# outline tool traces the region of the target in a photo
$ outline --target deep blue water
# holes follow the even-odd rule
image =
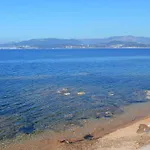
[[[98,119],[104,117],[109,118],[118,113],[123,113],[122,107],[134,103],[140,103],[148,101],[145,97],[144,90],[150,90],[150,49],[107,49],[103,50],[93,49],[88,50],[13,50],[8,50],[0,51],[0,139],[12,138],[22,133],[28,134],[47,129],[51,129],[57,131],[61,130],[60,123],[65,125],[76,124],[82,126],[82,120],[87,119],[94,118]],[[70,95],[65,96],[61,89],[66,88]],[[79,96],[76,92],[85,92],[85,95]],[[63,93],[58,93],[60,91]]]

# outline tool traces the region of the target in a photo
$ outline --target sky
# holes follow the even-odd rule
[[[128,35],[139,36],[145,36],[150,37],[150,0],[1,0],[0,5],[0,41],[22,40],[36,38],[93,38],[100,38],[112,36]]]

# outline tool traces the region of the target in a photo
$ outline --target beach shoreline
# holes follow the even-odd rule
[[[46,131],[43,133],[39,135],[35,135],[31,138],[26,138],[26,140],[24,140],[16,141],[7,145],[7,147],[4,143],[0,149],[9,150],[25,150],[29,149],[36,150],[76,150],[76,149],[81,150],[87,149],[94,150],[99,150],[99,146],[101,150],[106,150],[108,149],[106,145],[109,145],[109,149],[115,147],[116,139],[120,138],[122,139],[126,138],[125,139],[129,138],[131,143],[135,146],[133,143],[137,143],[136,144],[136,148],[138,148],[148,143],[149,143],[148,136],[150,135],[146,134],[142,139],[141,135],[136,133],[140,124],[150,124],[150,114],[149,116],[150,110],[149,111],[150,106],[150,102],[146,102],[148,103],[136,104],[124,108],[125,112],[124,114],[119,115],[114,118],[104,120],[100,122],[95,120],[90,122],[87,122],[83,128],[74,127],[69,129],[69,130],[60,134],[53,136],[56,138],[52,138],[52,134],[51,134]],[[86,138],[88,139],[83,138],[87,135],[92,135],[91,139]],[[104,141],[106,141],[102,143],[113,143],[111,144],[104,144],[104,145],[100,142]],[[136,138],[138,142],[134,142]],[[131,139],[132,135],[134,140]],[[143,138],[145,139],[146,138],[143,143]],[[140,137],[141,139],[141,144],[140,141]]]

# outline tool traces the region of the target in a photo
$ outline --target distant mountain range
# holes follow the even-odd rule
[[[150,38],[148,37],[144,37],[126,36],[115,36],[113,37],[106,38],[88,39],[60,39],[52,38],[38,39],[34,39],[18,42],[7,43],[1,44],[0,45],[1,48],[6,48],[4,47],[11,48],[25,48],[23,49],[30,48],[28,49],[33,48],[40,49],[44,48],[48,49],[49,48],[121,48],[144,47],[150,47]]]

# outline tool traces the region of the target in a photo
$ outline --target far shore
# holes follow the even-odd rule
[[[76,48],[0,48],[0,51],[7,50],[88,50],[97,49],[101,50],[108,49],[150,49],[150,47],[87,47],[85,48],[80,47]]]

